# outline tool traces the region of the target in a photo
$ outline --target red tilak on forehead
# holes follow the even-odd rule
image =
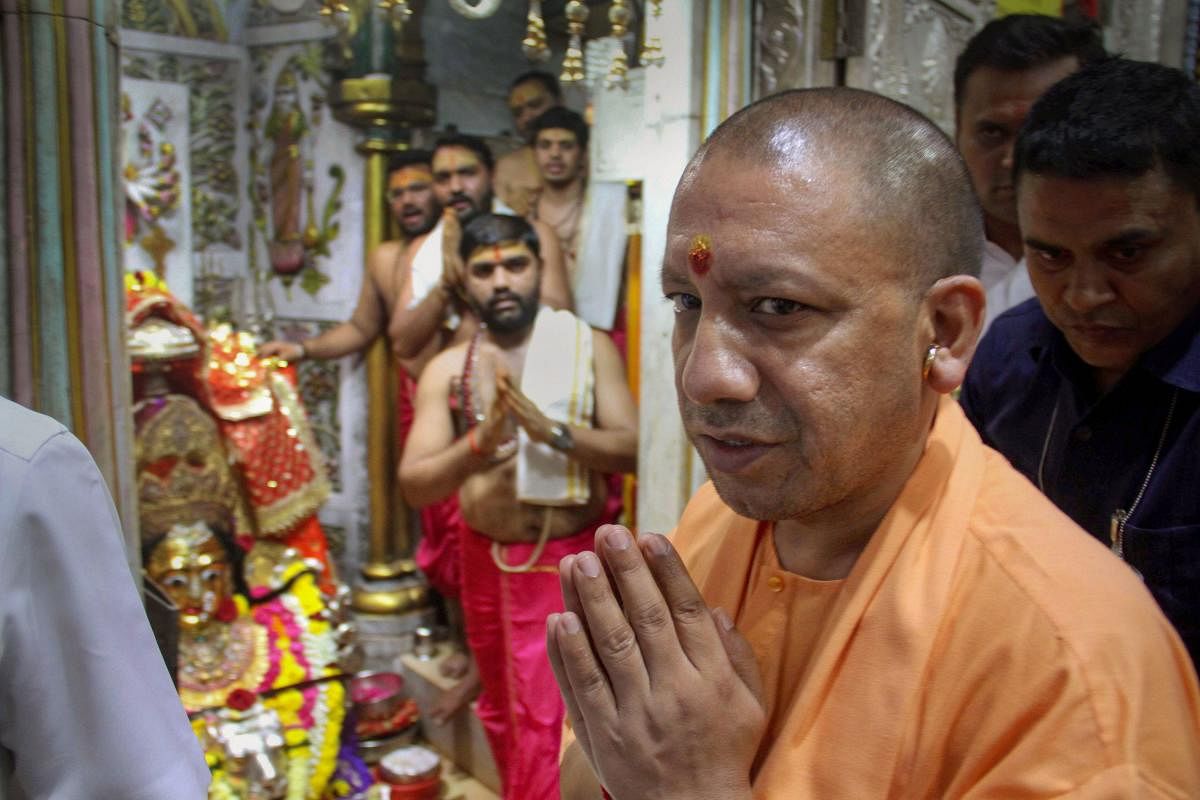
[[[713,256],[711,238],[706,234],[697,234],[692,240],[688,255],[688,261],[691,268],[697,276],[704,276],[710,269]]]
[[[497,266],[503,262],[502,251],[500,246],[497,242],[497,244],[493,245],[493,253]]]

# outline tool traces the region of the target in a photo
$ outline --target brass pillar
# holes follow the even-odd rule
[[[371,344],[366,359],[368,394],[367,446],[370,520],[369,556],[362,570],[363,576],[372,580],[387,580],[411,572],[416,568],[407,557],[412,549],[407,508],[399,496],[396,477],[398,458],[394,425],[395,416],[396,386],[392,355],[387,337],[382,335]],[[364,252],[368,253],[385,239],[389,223],[383,201],[385,189],[387,160],[391,154],[406,147],[404,143],[379,137],[370,137],[357,148],[365,157],[364,180]]]
[[[365,131],[364,141],[356,148],[364,157],[364,250],[366,254],[390,236],[397,235],[385,199],[388,157],[407,148],[410,128],[431,126],[434,121],[435,93],[424,81],[424,63],[419,21],[420,3],[410,3],[415,13],[402,26],[382,21],[375,4],[360,6],[360,13],[373,15],[362,20],[344,54],[348,56],[330,91],[330,105],[336,118]],[[395,364],[386,335],[371,344],[366,359],[368,394],[367,447],[370,519],[368,560],[361,569],[366,582],[354,595],[354,606],[361,611],[377,613],[399,613],[420,605],[427,599],[425,586],[404,577],[416,571],[411,556],[413,543],[409,525],[409,512],[398,493],[395,418]],[[387,53],[388,66],[384,72],[364,58],[364,53]],[[373,37],[380,37],[385,47],[378,47]]]

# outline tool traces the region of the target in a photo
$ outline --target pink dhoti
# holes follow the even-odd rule
[[[558,760],[561,730],[565,711],[546,652],[545,623],[548,614],[564,611],[557,566],[562,557],[591,549],[596,528],[612,519],[613,503],[594,525],[572,536],[549,541],[536,564],[526,573],[506,573],[497,568],[491,556],[492,540],[464,526],[461,530],[462,600],[468,643],[479,669],[482,688],[476,711],[485,729],[499,773],[505,800],[559,800]],[[535,547],[533,543],[504,545],[501,550],[506,564],[525,564]]]
[[[421,534],[415,550],[414,558],[418,567],[434,589],[446,598],[457,598],[460,592],[461,580],[458,535],[462,523],[457,493],[419,510]],[[414,420],[416,383],[402,367],[397,367],[397,412],[396,425],[398,446],[401,453]]]
[[[460,531],[463,525],[457,493],[447,498],[420,509],[421,535],[415,554],[415,562],[433,588],[446,598],[459,598],[461,591],[461,565],[459,549]]]

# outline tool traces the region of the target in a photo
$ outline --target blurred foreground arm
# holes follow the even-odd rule
[[[0,796],[11,779],[20,789],[16,796],[32,798],[122,798],[128,800],[200,800],[208,795],[209,772],[153,636],[126,559],[117,515],[98,469],[80,442],[58,423],[0,398],[0,587],[0,760],[13,766],[11,775],[0,765]]]

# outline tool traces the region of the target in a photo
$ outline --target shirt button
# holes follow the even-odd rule
[[[1075,429],[1073,436],[1076,441],[1083,442],[1088,442],[1092,438],[1093,432],[1089,426],[1081,425]]]
[[[782,591],[784,587],[784,581],[779,575],[771,575],[767,581],[767,585],[770,590],[777,593]]]

